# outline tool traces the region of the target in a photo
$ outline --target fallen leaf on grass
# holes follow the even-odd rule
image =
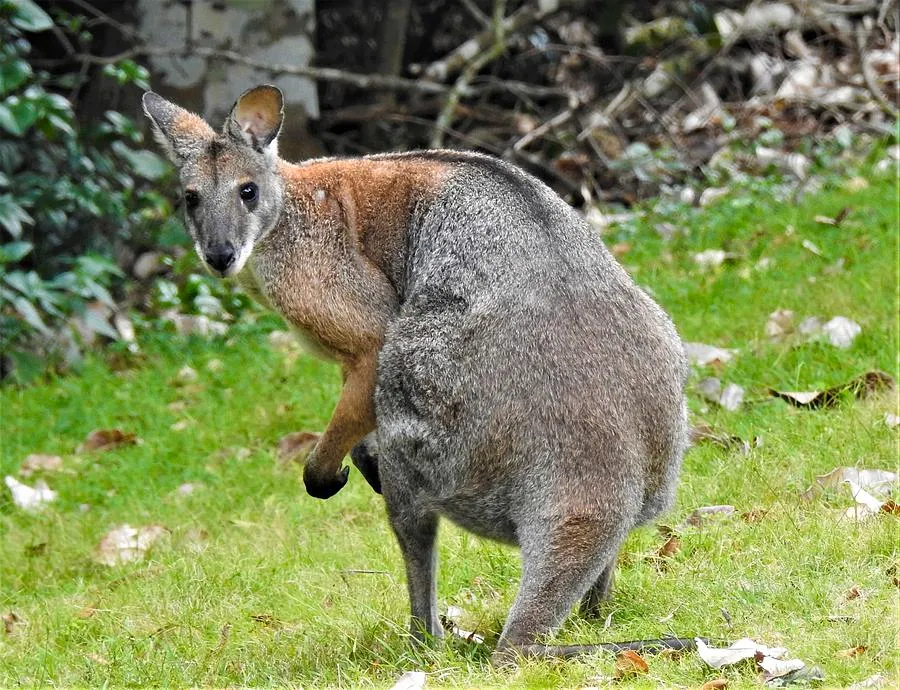
[[[183,431],[187,429],[192,426],[194,420],[188,419],[182,419],[172,424],[169,428],[171,431],[178,432]]]
[[[764,673],[764,680],[767,682],[774,678],[784,676],[792,672],[797,671],[807,666],[802,660],[794,659],[783,660],[764,655],[762,659],[758,662],[760,667]]]
[[[885,502],[881,501],[873,496],[855,482],[851,480],[846,481],[850,489],[851,494],[856,504],[847,509],[842,515],[846,518],[859,522],[865,521],[874,515],[882,511]]]
[[[184,541],[190,551],[194,553],[201,553],[207,548],[209,539],[209,534],[205,529],[199,528],[189,528],[184,536]]]
[[[839,658],[854,658],[866,652],[868,648],[865,646],[858,646],[847,649],[840,650],[834,654]]]
[[[794,311],[783,309],[779,309],[770,314],[765,327],[765,333],[772,341],[779,341],[794,331],[793,321],[794,315]]]
[[[9,635],[15,633],[15,627],[23,622],[21,618],[14,612],[9,611],[1,616],[4,627],[5,634]]]
[[[744,637],[728,647],[723,648],[709,647],[701,638],[696,638],[697,648],[697,653],[706,664],[715,668],[721,668],[747,660],[756,658],[757,654],[774,659],[779,659],[788,653],[784,647],[767,647],[752,640],[748,637]]]
[[[715,268],[722,265],[725,261],[737,259],[738,255],[719,249],[710,249],[692,255],[693,260],[700,268],[707,269]]]
[[[727,516],[735,514],[735,507],[732,505],[715,505],[711,506],[706,506],[695,509],[685,520],[682,524],[689,526],[700,526],[707,517],[714,515],[722,515]]]
[[[801,241],[801,246],[808,251],[813,254],[820,257],[824,256],[818,246],[808,239],[805,239]]]
[[[54,501],[57,497],[57,492],[50,489],[44,480],[38,480],[33,487],[29,487],[10,476],[5,476],[5,482],[12,495],[13,503],[20,508],[27,511],[36,511],[41,509],[48,503]]]
[[[814,222],[821,224],[833,226],[838,226],[848,216],[852,209],[849,207],[843,207],[834,218],[823,215],[818,215],[814,216]]]
[[[426,681],[426,673],[419,671],[411,671],[403,674],[391,688],[390,690],[421,690],[425,687]]]
[[[176,491],[178,495],[184,496],[188,496],[203,488],[205,486],[201,483],[193,482],[187,482],[178,486]]]
[[[735,350],[721,348],[702,343],[692,342],[684,342],[684,348],[688,361],[692,364],[699,366],[706,366],[714,364],[719,365],[728,363],[734,356],[736,352]]]
[[[312,451],[319,439],[319,434],[312,432],[306,432],[302,431],[289,433],[280,439],[277,446],[277,455],[280,462],[285,463],[295,460],[303,460],[305,455]]]
[[[30,454],[24,460],[19,470],[19,475],[26,478],[38,471],[45,471],[50,472],[59,471],[62,467],[62,459],[59,455]]]
[[[769,388],[769,395],[779,398],[799,408],[824,408],[834,406],[844,393],[850,393],[856,397],[862,399],[876,392],[893,388],[895,384],[894,378],[889,374],[877,370],[873,370],[856,377],[848,382],[819,391],[780,391]]]
[[[183,386],[197,382],[199,378],[197,371],[189,365],[185,365],[179,370],[174,378],[169,382],[175,386]]]
[[[868,677],[866,679],[847,687],[847,690],[862,690],[870,688],[878,688],[886,685],[888,681],[887,677],[884,675],[879,673]]]
[[[742,403],[745,392],[741,386],[732,383],[728,384],[723,388],[719,379],[714,377],[708,377],[701,380],[696,386],[698,390],[706,400],[720,406],[729,411],[736,411]]]
[[[161,525],[151,525],[135,529],[126,523],[107,533],[98,545],[94,555],[94,561],[108,566],[112,566],[141,560],[154,543],[170,532]]]
[[[855,322],[843,316],[838,316],[825,323],[822,327],[822,331],[827,337],[829,342],[834,346],[845,350],[851,346],[853,341],[861,332],[861,327]]]
[[[648,673],[649,667],[646,661],[638,654],[630,649],[617,654],[615,665],[615,678],[620,679],[635,675],[644,674]]]
[[[750,443],[737,436],[718,431],[709,425],[704,423],[698,423],[691,427],[690,434],[690,442],[693,446],[702,443],[710,443],[721,447],[727,450],[734,448],[740,448],[744,454],[748,454],[751,448]]]
[[[741,513],[740,518],[747,523],[756,523],[760,522],[768,515],[769,511],[765,509],[754,509],[752,510]]]
[[[850,467],[837,467],[831,471],[815,478],[815,483],[824,489],[836,489],[846,482],[852,482],[862,489],[870,490],[874,493],[885,496],[889,493],[893,485],[898,482],[898,473],[877,469],[861,469]]]
[[[441,617],[442,626],[449,632],[460,639],[478,644],[484,643],[484,637],[476,632],[463,629],[458,624],[459,619],[465,614],[464,610],[457,606],[449,606],[445,615]]]
[[[817,666],[808,666],[804,666],[779,676],[766,677],[765,672],[763,676],[766,686],[773,687],[784,687],[794,684],[802,684],[807,685],[813,683],[819,683],[825,679],[824,672]]]
[[[76,450],[78,453],[110,450],[125,445],[134,445],[138,443],[138,438],[134,433],[124,432],[119,429],[98,429],[89,433],[85,440]]]
[[[81,609],[75,614],[77,618],[82,619],[88,619],[92,617],[97,611],[96,607],[90,606],[86,606]]]
[[[100,665],[105,665],[103,666],[109,665],[110,662],[104,657],[98,654],[94,653],[90,653],[85,656],[89,660]]]
[[[719,678],[708,681],[701,686],[699,690],[724,690],[728,684],[728,680],[724,678]]]
[[[659,549],[656,554],[660,558],[670,558],[676,554],[681,548],[681,542],[677,535],[672,534],[667,540]]]

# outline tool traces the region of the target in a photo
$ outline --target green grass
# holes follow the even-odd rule
[[[488,647],[454,641],[430,651],[411,647],[405,633],[408,612],[402,563],[380,502],[355,471],[347,488],[326,503],[305,496],[296,468],[278,468],[273,444],[290,430],[323,428],[340,387],[335,367],[302,357],[293,363],[269,348],[261,327],[219,344],[148,337],[144,362],[119,372],[95,358],[77,375],[2,393],[2,474],[13,474],[29,452],[63,454],[65,470],[45,476],[60,499],[41,514],[17,510],[4,488],[0,502],[0,609],[17,613],[24,621],[0,639],[0,686],[182,686],[186,685],[389,686],[404,670],[426,670],[429,686],[574,686],[600,684],[591,677],[612,674],[613,658],[603,655],[563,663],[527,662],[515,671],[491,669]],[[763,438],[748,455],[703,444],[687,454],[676,508],[662,521],[676,526],[697,506],[725,503],[736,506],[738,514],[680,530],[681,550],[662,566],[652,557],[664,540],[653,527],[632,534],[621,556],[608,627],[571,617],[555,639],[588,642],[697,634],[730,641],[749,636],[823,668],[829,687],[846,685],[880,672],[897,679],[898,595],[890,570],[898,565],[898,519],[885,514],[859,525],[837,519],[849,496],[838,492],[805,503],[799,495],[818,475],[842,465],[896,469],[898,433],[885,427],[883,413],[896,410],[896,393],[842,402],[835,410],[801,411],[764,395],[768,386],[800,391],[842,382],[868,369],[897,370],[896,188],[889,174],[856,193],[835,185],[799,204],[775,202],[766,189],[743,193],[708,210],[649,214],[632,228],[618,230],[608,241],[631,243],[622,261],[672,314],[685,339],[739,349],[739,355],[716,375],[746,387],[748,403],[738,413],[709,408],[692,394],[693,416],[746,439]],[[475,538],[445,522],[440,541],[439,600],[466,610],[465,625],[495,638],[516,590],[519,560],[514,550]],[[826,318],[844,314],[864,329],[848,351],[825,344],[770,343],[763,333],[767,315],[779,307]],[[734,688],[759,686],[752,663],[715,671],[689,655],[650,658],[650,674],[631,682],[640,686],[695,686],[724,675]],[[91,552],[106,532],[125,521],[133,526],[160,523],[172,531],[142,563],[111,568],[94,563]],[[142,444],[92,455],[73,452],[89,430],[116,426],[139,434]],[[710,273],[697,270],[690,255],[707,248],[726,248],[740,258]],[[170,382],[185,363],[199,371],[199,387],[186,389]],[[687,231],[667,244],[652,228],[663,220]],[[835,216],[846,205],[854,209],[838,228],[815,223],[815,214]],[[868,649],[856,658],[839,658],[835,652],[859,645]],[[176,491],[186,481],[204,486],[188,497]],[[746,511],[767,511],[758,522],[740,518]],[[193,545],[196,529],[209,534],[200,550]],[[802,247],[804,238],[815,243],[823,258]],[[863,595],[847,601],[843,594],[856,585]],[[772,260],[767,271],[753,268],[762,256]],[[835,274],[827,269],[841,257],[846,267]],[[179,432],[170,427],[184,418],[191,424]],[[215,358],[224,365],[216,372],[206,367]],[[186,399],[184,412],[167,406]]]

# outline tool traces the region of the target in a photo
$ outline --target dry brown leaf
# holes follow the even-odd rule
[[[83,443],[78,447],[77,452],[83,452],[106,451],[122,446],[129,445],[134,445],[138,443],[138,438],[134,433],[124,432],[119,429],[100,429],[90,432]]]
[[[280,462],[285,463],[295,460],[303,460],[308,453],[312,451],[319,439],[319,434],[311,432],[302,431],[289,433],[280,439],[277,448],[277,455]]]
[[[61,469],[63,460],[60,456],[56,455],[32,454],[26,457],[19,470],[20,477],[28,477],[35,472],[40,471],[57,471]]]
[[[728,684],[728,680],[724,678],[718,678],[705,682],[700,688],[700,690],[724,690]]]
[[[843,594],[843,599],[848,601],[853,600],[859,598],[863,596],[863,592],[858,586],[854,585],[848,590]]]
[[[740,516],[742,520],[751,524],[760,522],[768,515],[769,511],[765,509],[754,509],[749,511],[743,512]]]
[[[84,619],[88,619],[92,617],[96,613],[97,609],[92,606],[86,606],[81,609],[75,614],[77,618]]]
[[[854,658],[866,652],[868,647],[864,646],[858,646],[852,648],[841,650],[835,653],[835,656],[839,658]]]
[[[94,653],[90,653],[85,656],[89,660],[100,665],[109,665],[110,662],[104,657],[98,654]]]
[[[649,672],[649,667],[646,661],[638,654],[631,650],[625,650],[617,655],[615,665],[615,677],[619,679],[634,675],[645,674]]]
[[[884,502],[881,506],[880,511],[881,512],[897,516],[900,516],[900,504],[898,504],[892,500],[889,500]]]
[[[670,558],[676,554],[681,548],[681,542],[678,536],[673,534],[667,540],[659,549],[657,552],[657,556],[661,558]]]
[[[848,382],[820,391],[780,391],[773,389],[769,389],[769,395],[782,399],[796,407],[803,408],[822,408],[834,406],[840,399],[841,395],[849,392],[857,398],[864,398],[874,393],[884,390],[892,389],[895,385],[894,377],[882,371],[872,370],[854,378]]]
[[[5,634],[9,635],[15,633],[15,627],[23,622],[21,618],[14,612],[10,611],[0,616],[3,622]]]

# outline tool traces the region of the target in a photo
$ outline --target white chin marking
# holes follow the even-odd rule
[[[237,255],[233,264],[227,268],[223,274],[223,277],[231,277],[235,276],[243,269],[252,251],[252,243],[249,243],[237,249]]]

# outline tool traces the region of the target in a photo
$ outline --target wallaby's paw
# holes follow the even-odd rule
[[[321,499],[327,499],[333,496],[344,487],[347,482],[349,473],[349,467],[342,467],[337,474],[327,477],[318,476],[315,472],[310,472],[310,465],[306,465],[303,476],[305,488],[310,496]]]
[[[378,458],[370,452],[364,442],[360,442],[351,450],[350,455],[354,464],[375,492],[381,495],[382,491],[378,466]]]

